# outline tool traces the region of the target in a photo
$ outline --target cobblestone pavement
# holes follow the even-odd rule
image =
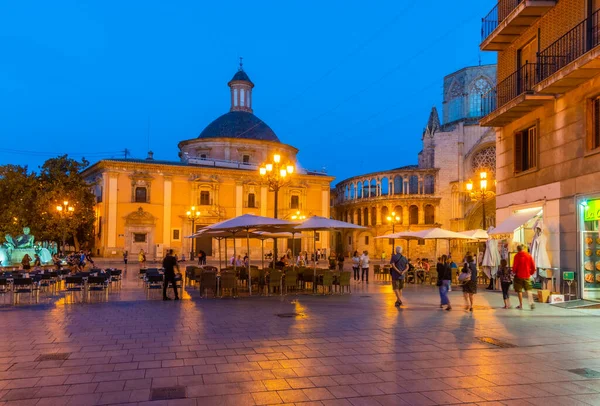
[[[168,405],[251,405],[284,404],[341,406],[346,405],[427,405],[450,404],[506,405],[600,405],[600,353],[599,311],[566,310],[540,304],[535,311],[503,310],[501,294],[485,292],[478,294],[474,313],[464,312],[460,291],[450,293],[455,309],[449,312],[440,310],[435,286],[409,286],[406,290],[406,306],[396,309],[390,286],[371,281],[371,285],[353,284],[352,295],[315,296],[299,295],[229,299],[202,299],[191,287],[180,302],[146,298],[135,277],[137,269],[130,270],[120,291],[111,293],[106,303],[67,304],[64,299],[42,297],[40,305],[0,306],[0,405],[84,405],[107,404]],[[480,337],[494,338],[499,346],[480,341]],[[300,315],[288,318],[277,315],[293,313]]]

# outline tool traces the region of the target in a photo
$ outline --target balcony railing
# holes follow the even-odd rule
[[[501,22],[505,20],[512,11],[521,3],[526,0],[500,0],[487,16],[482,19],[482,41],[484,41],[498,26]]]
[[[539,77],[540,65],[535,63],[525,63],[524,65],[497,85],[497,86],[482,96],[482,110],[484,115],[487,115],[524,93],[533,93],[533,88],[539,81]]]
[[[575,60],[594,48],[600,44],[600,10],[588,17],[562,36],[549,46],[538,54],[538,60],[541,64],[540,75],[540,80],[544,80]]]

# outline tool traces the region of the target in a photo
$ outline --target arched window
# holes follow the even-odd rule
[[[387,206],[383,206],[381,209],[381,218],[383,223],[387,222],[387,220],[386,220],[389,214],[389,210]]]
[[[362,225],[362,211],[361,209],[357,209],[357,223],[358,225]]]
[[[496,170],[496,146],[491,146],[483,149],[475,153],[472,159],[472,167],[473,173],[477,174],[482,171],[486,171],[495,174]]]
[[[414,225],[418,224],[419,210],[417,206],[415,205],[411,205],[409,208],[409,223],[410,225]]]
[[[349,196],[349,189],[348,185],[346,185],[344,193],[344,200],[348,200]]]
[[[402,177],[398,175],[397,174],[394,178],[393,182],[394,192],[395,195],[402,194],[403,192],[403,186],[402,188],[403,181]]]
[[[381,179],[381,195],[385,195],[384,196],[389,194],[389,179],[386,177],[385,177]]]
[[[482,106],[482,97],[492,89],[492,87],[489,81],[482,77],[480,77],[473,82],[470,87],[469,92],[469,105],[468,118],[483,117]]]
[[[427,194],[434,194],[435,192],[435,179],[433,175],[425,175],[424,180],[424,193]]]
[[[446,122],[452,122],[463,118],[464,94],[463,90],[461,86],[458,81],[454,81],[450,87],[450,89],[447,95],[447,118]]]
[[[370,197],[369,186],[369,182],[366,180],[365,180],[362,185],[363,187],[363,198],[368,198]]]
[[[419,181],[418,176],[414,175],[412,175],[409,180],[409,194],[419,194]]]
[[[357,185],[356,190],[357,188],[356,194],[357,192],[357,199],[361,199],[363,195],[362,192],[363,192],[362,187],[362,182],[358,182]]]
[[[135,192],[135,202],[138,203],[146,203],[147,201],[147,191],[146,187],[136,187]]]
[[[369,186],[370,193],[370,197],[376,197],[378,194],[378,188],[377,181],[376,179],[372,179],[370,183],[370,188]]]
[[[352,184],[350,186],[350,199],[353,200],[354,200],[355,196],[355,186],[356,185]]]
[[[372,207],[371,210],[371,226],[375,226],[376,225],[377,217],[377,209],[374,207]]]
[[[424,207],[424,220],[425,224],[432,225],[430,224],[435,224],[435,210],[433,206],[429,204]]]
[[[369,225],[369,210],[368,208],[364,208],[363,211],[364,215],[363,213],[364,218],[363,216],[364,225],[367,226]]]

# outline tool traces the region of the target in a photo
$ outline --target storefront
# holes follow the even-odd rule
[[[600,195],[593,196],[583,196],[578,198],[578,274],[576,275],[582,299],[600,301],[600,230],[599,226],[600,222]]]

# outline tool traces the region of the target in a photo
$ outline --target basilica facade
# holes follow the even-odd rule
[[[401,231],[415,231],[435,227],[442,227],[456,232],[479,228],[484,224],[482,202],[473,202],[466,190],[466,183],[472,178],[475,182],[481,171],[486,171],[493,186],[496,165],[495,134],[492,130],[479,126],[478,121],[482,116],[482,96],[492,88],[496,80],[496,65],[486,65],[465,68],[444,77],[443,122],[434,106],[422,135],[422,150],[418,155],[416,164],[374,173],[358,175],[339,182],[332,191],[333,214],[337,219],[365,226],[364,230],[348,232],[340,236],[335,243],[337,249],[346,252],[367,250],[372,255],[380,257],[383,252],[389,254],[392,250],[392,241],[374,237]],[[419,257],[434,251],[433,242],[411,242],[409,252],[412,257]],[[495,198],[486,201],[486,226],[495,225]],[[406,241],[396,240],[396,244],[408,249]],[[454,245],[453,251],[462,249]]]
[[[298,150],[292,146],[281,142],[273,130],[253,113],[253,83],[241,66],[228,84],[231,97],[230,111],[214,120],[195,138],[179,142],[179,160],[169,161],[154,160],[151,152],[146,159],[104,159],[87,168],[84,174],[93,186],[96,194],[95,250],[97,255],[105,257],[118,257],[126,251],[133,256],[143,249],[148,258],[161,258],[168,248],[187,257],[192,249],[192,239],[185,238],[202,227],[247,213],[274,217],[274,195],[263,182],[259,174],[260,165],[277,154],[286,162],[294,165],[296,169],[288,184],[279,191],[277,217],[285,219],[300,211],[304,216],[316,215],[330,217],[330,183],[334,179],[321,172],[303,169],[296,158]],[[202,250],[213,257],[218,255],[219,244],[209,237],[195,240],[195,252]],[[312,239],[307,236],[295,242],[279,239],[279,253],[294,245],[296,250],[312,248]],[[318,235],[317,248],[329,249],[329,235]],[[260,256],[261,242],[252,241],[250,254],[256,259]],[[247,251],[245,241],[235,240],[239,253],[243,254]],[[188,216],[187,211],[199,212],[199,217],[192,222]],[[274,249],[269,239],[264,245],[267,252]],[[229,240],[227,253],[231,255],[233,242]],[[225,247],[221,244],[221,255],[225,258]]]

